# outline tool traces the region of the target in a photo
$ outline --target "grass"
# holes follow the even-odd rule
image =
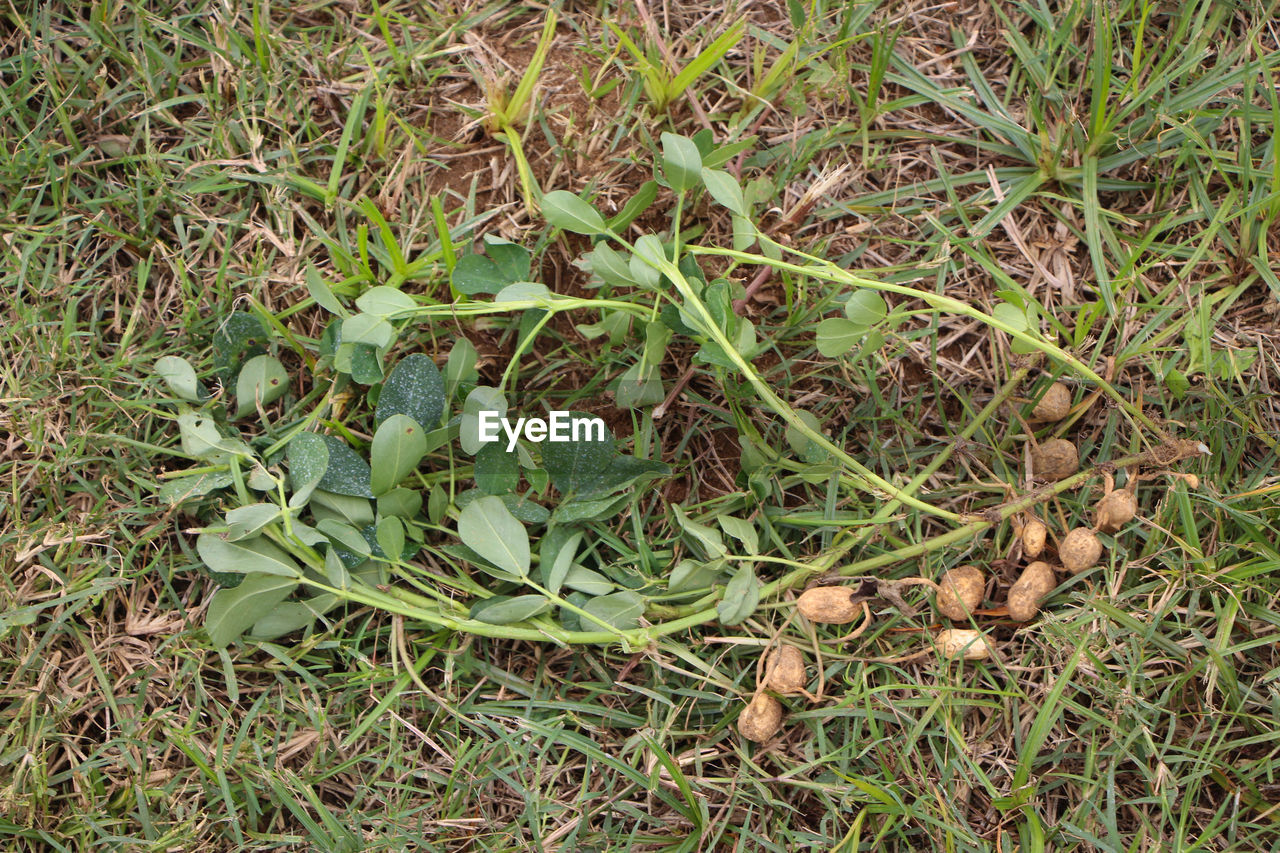
[[[0,847],[19,850],[653,849],[1264,850],[1279,845],[1278,658],[1277,366],[1278,51],[1271,4],[767,4],[740,8],[560,6],[552,29],[543,9],[516,3],[457,4],[430,16],[407,4],[227,8],[192,0],[167,9],[30,3],[0,20],[0,354]],[[1107,541],[1104,567],[1063,581],[1039,619],[1021,628],[987,614],[999,658],[966,667],[914,655],[933,616],[919,586],[905,593],[918,614],[878,599],[866,633],[801,624],[787,594],[768,596],[743,624],[682,630],[635,651],[474,637],[364,606],[334,609],[317,630],[216,649],[201,625],[214,582],[200,570],[191,529],[210,523],[219,499],[173,509],[154,492],[188,466],[152,366],[162,355],[185,355],[217,390],[213,336],[231,310],[258,310],[310,351],[325,322],[305,283],[311,266],[348,299],[373,284],[397,285],[426,304],[453,301],[448,274],[485,234],[515,241],[533,252],[535,277],[560,295],[641,302],[635,288],[592,289],[578,261],[590,241],[549,228],[535,212],[543,194],[564,188],[591,200],[629,241],[668,230],[676,198],[651,180],[665,133],[709,130],[765,237],[864,277],[926,294],[887,296],[901,322],[864,356],[825,357],[814,349],[818,323],[843,313],[851,280],[732,254],[734,225],[722,207],[698,201],[680,208],[681,237],[708,273],[733,279],[735,307],[765,346],[750,362],[763,387],[693,359],[699,344],[677,335],[662,366],[664,408],[615,409],[608,383],[641,359],[646,336],[598,311],[558,313],[530,341],[522,315],[424,320],[401,345],[443,359],[461,337],[478,351],[477,379],[509,388],[524,410],[575,407],[602,414],[633,452],[671,463],[674,475],[637,491],[622,515],[591,527],[591,558],[618,581],[651,586],[699,549],[669,505],[704,525],[733,513],[757,524],[764,582],[858,542],[837,570],[907,547],[919,553],[866,571],[880,578],[929,577],[968,561],[988,567],[996,603],[1019,565],[1010,525],[943,549],[918,545],[1024,491],[1022,405],[997,396],[1028,358],[981,316],[1010,305],[1079,364],[1039,363],[1072,387],[1076,413],[1036,437],[1071,436],[1089,462],[1143,453],[1159,440],[1144,420],[1212,451],[1194,460],[1139,485],[1140,519]],[[754,690],[760,647],[780,632],[805,649],[823,704],[788,698],[786,728],[760,747],[739,739],[733,721]],[[1094,476],[1042,505],[1054,531],[1085,521],[1101,482]],[[423,469],[447,501],[472,486],[472,461],[441,449]],[[766,404],[773,393],[868,471],[854,477]],[[447,552],[450,521],[424,557],[431,581],[478,584]],[[877,477],[942,512],[893,507],[851,484]],[[358,396],[331,419],[367,440]],[[1032,399],[1049,377],[1032,368],[1015,395]],[[945,297],[972,313],[929,307]]]

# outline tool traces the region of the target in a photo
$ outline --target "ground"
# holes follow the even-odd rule
[[[1280,844],[1278,448],[1280,45],[1272,7],[1257,3],[742,2],[730,8],[684,3],[206,4],[19,4],[0,15],[0,608],[0,839],[11,850],[925,850],[1263,850]],[[330,319],[307,278],[330,284],[347,311],[372,286],[396,287],[427,313],[400,328],[386,362],[423,352],[442,368],[459,339],[476,348],[475,372],[449,392],[452,415],[472,385],[504,386],[519,409],[571,408],[603,417],[624,451],[671,467],[631,487],[615,514],[582,525],[591,568],[645,595],[644,643],[561,644],[435,617],[520,586],[497,582],[452,548],[479,467],[451,441],[431,450],[412,477],[444,501],[416,560],[397,568],[431,604],[345,603],[307,630],[217,644],[206,622],[219,580],[205,570],[196,539],[239,500],[232,486],[175,506],[159,490],[202,462],[180,439],[178,395],[156,375],[159,358],[186,358],[220,409],[238,380],[216,338],[234,312],[268,321],[260,332],[289,375],[286,393],[239,427],[256,450],[311,426],[365,449],[375,434],[368,384],[335,381],[319,340]],[[690,307],[671,275],[649,288],[601,282],[583,260],[599,236],[554,226],[556,191],[575,193],[614,223],[621,244],[678,243],[761,341],[744,369],[707,360],[707,337],[676,327],[659,366],[664,403],[623,407],[610,383],[640,359],[646,327],[598,305],[558,312],[531,338],[537,311],[468,317],[449,271],[490,236],[526,247],[533,278],[558,298]],[[1138,517],[1104,540],[1101,566],[1066,575],[1030,622],[1009,620],[1004,597],[1029,558],[1016,533],[1035,511],[1058,538],[1090,517],[1109,477],[1137,491]],[[970,563],[988,580],[974,623],[996,647],[987,661],[940,660],[928,640],[941,625],[926,585],[893,585]],[[784,727],[760,744],[740,736],[737,717],[757,690],[762,649],[780,640],[804,651],[810,693],[783,695]],[[749,566],[766,593],[738,619],[721,610],[727,572],[703,600],[662,596],[680,563]],[[666,133],[691,138],[742,193],[750,239],[719,196],[697,187],[677,200]],[[862,591],[856,624],[816,625],[796,615],[804,586],[843,581]],[[830,341],[852,293],[886,298],[872,344],[841,349]],[[1057,436],[1077,445],[1083,473],[1058,485],[1034,478],[1031,450]],[[1072,413],[1059,423],[1028,422],[1035,401],[1052,380],[1068,386]],[[570,495],[544,483],[534,498],[552,511]],[[739,556],[717,564],[706,530]],[[550,528],[526,520],[536,555]],[[744,518],[756,548],[721,523]],[[816,445],[797,417],[844,455]]]

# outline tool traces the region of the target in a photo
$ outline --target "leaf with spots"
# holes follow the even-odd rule
[[[329,463],[323,477],[318,484],[318,488],[328,492],[356,497],[371,498],[375,497],[370,486],[371,474],[369,465],[343,441],[333,436],[325,435],[323,438],[329,451]]]
[[[380,425],[393,415],[402,415],[410,417],[428,431],[438,426],[445,409],[446,400],[444,379],[431,358],[421,353],[407,355],[398,362],[387,377],[382,387],[375,410],[375,424]]]
[[[259,355],[249,360],[240,371],[236,387],[237,406],[234,418],[240,418],[256,411],[259,404],[265,406],[282,396],[288,389],[288,376],[282,364],[271,355]]]

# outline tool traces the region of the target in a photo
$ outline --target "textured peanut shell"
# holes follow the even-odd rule
[[[1045,392],[1033,409],[1032,416],[1034,420],[1044,422],[1057,422],[1066,417],[1071,407],[1071,393],[1065,385],[1059,382],[1054,382]]]
[[[946,658],[953,658],[961,654],[966,661],[984,660],[991,657],[994,651],[989,641],[981,631],[968,629],[947,629],[939,632],[935,637],[935,644],[940,654]]]
[[[1100,542],[1092,532],[1085,528],[1075,528],[1068,532],[1059,545],[1059,556],[1064,568],[1072,574],[1077,574],[1094,567],[1099,562],[1103,550]]]
[[[1033,519],[1024,526],[1021,536],[1024,554],[1032,558],[1037,557],[1043,552],[1047,537],[1047,527],[1041,520]]]
[[[738,721],[738,728],[741,735],[751,741],[761,743],[772,737],[780,728],[783,715],[782,706],[776,698],[765,693],[758,693],[740,714]]]
[[[1008,594],[1007,605],[1009,616],[1015,621],[1024,622],[1033,618],[1038,611],[1041,602],[1056,585],[1056,579],[1053,568],[1049,563],[1038,561],[1028,565],[1011,587]]]
[[[954,620],[967,620],[972,612],[977,609],[983,598],[985,590],[985,579],[980,569],[971,565],[965,565],[947,571],[939,581],[936,599],[937,609],[942,616]]]
[[[1135,495],[1124,489],[1117,489],[1109,492],[1101,498],[1095,506],[1095,526],[1102,531],[1110,533],[1115,532],[1134,518],[1137,510],[1137,503]]]
[[[1077,449],[1072,443],[1064,439],[1053,439],[1042,444],[1032,454],[1032,466],[1035,477],[1056,482],[1074,474],[1079,470],[1079,458]]]
[[[861,608],[853,602],[853,593],[848,587],[829,586],[827,587],[816,587],[806,590],[800,595],[797,604],[800,613],[806,618],[815,623],[840,624],[852,622],[860,614]]]
[[[803,690],[808,681],[804,655],[797,647],[783,645],[771,655],[766,667],[764,686],[779,693],[786,694],[796,693]]]

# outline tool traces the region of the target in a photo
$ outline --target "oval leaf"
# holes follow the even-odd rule
[[[324,435],[323,439],[329,452],[329,464],[318,486],[322,490],[348,496],[370,498],[375,497],[370,488],[371,472],[368,464],[356,452],[340,439],[334,436]]]
[[[601,215],[588,203],[572,193],[561,190],[545,193],[541,202],[543,216],[552,226],[576,233],[588,235],[604,234],[607,230],[606,225]]]
[[[225,647],[279,605],[297,586],[297,581],[267,574],[251,574],[235,587],[223,587],[213,595],[205,616],[205,626],[213,644],[218,647]]]
[[[294,578],[300,577],[300,571],[291,557],[271,543],[261,537],[237,542],[230,542],[216,534],[204,533],[197,538],[197,552],[207,567],[212,571],[245,574],[255,573]]]
[[[288,390],[288,377],[282,364],[276,358],[266,355],[259,355],[249,360],[240,371],[236,388],[237,408],[235,417],[239,418],[256,411],[258,403],[266,405],[281,397]]]
[[[742,566],[733,576],[727,585],[722,599],[717,606],[717,612],[720,622],[727,627],[741,623],[754,612],[759,601],[760,586],[752,564],[748,563]]]
[[[397,414],[408,416],[429,431],[439,425],[446,403],[444,377],[429,356],[418,353],[403,357],[395,366],[387,377],[382,387],[375,410],[375,424],[380,425],[390,417]]]
[[[505,625],[523,621],[549,609],[550,603],[543,595],[530,594],[517,596],[497,596],[478,602],[472,606],[470,613],[472,619],[490,624]]]
[[[458,524],[458,534],[462,542],[499,569],[519,577],[527,576],[531,561],[528,533],[524,527],[512,514],[500,498],[492,496],[485,496],[472,501],[460,513]]]
[[[179,398],[189,402],[200,402],[200,385],[195,371],[189,362],[182,358],[175,356],[166,356],[156,361],[154,368],[155,373],[163,379],[173,393]]]
[[[293,492],[289,502],[290,507],[295,508],[304,505],[319,485],[329,466],[330,456],[328,446],[320,435],[310,432],[302,432],[295,436],[289,443],[287,450],[290,482]]]
[[[371,447],[371,489],[376,496],[393,490],[410,472],[414,471],[428,450],[424,429],[413,419],[405,415],[398,414],[390,417],[377,428]]]

